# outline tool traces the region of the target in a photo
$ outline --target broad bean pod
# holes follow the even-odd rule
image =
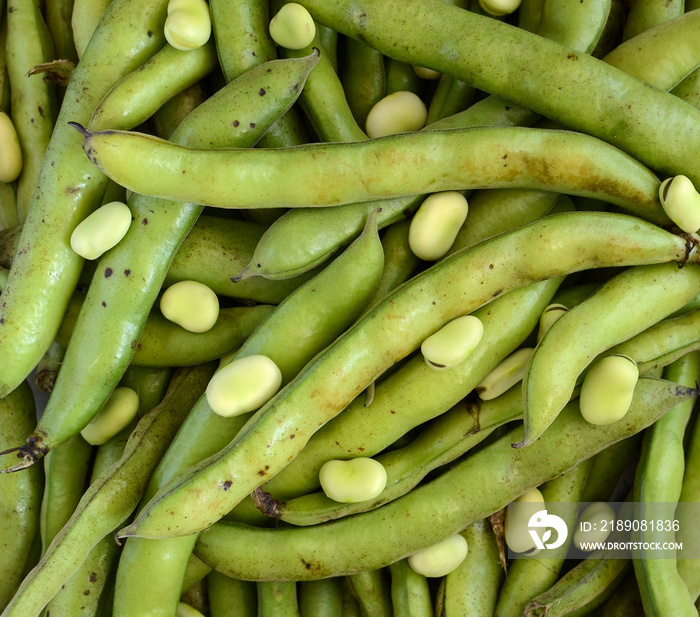
[[[74,0],[49,0],[46,4],[45,11],[46,23],[51,35],[54,45],[55,57],[59,59],[63,59],[76,62],[78,58],[73,35],[71,21],[74,3]]]
[[[413,0],[407,1],[365,0],[359,5],[342,0],[300,0],[315,19],[348,36],[359,38],[379,51],[405,62],[424,65],[467,82],[479,89],[505,98],[569,127],[609,141],[656,170],[669,174],[683,174],[700,184],[700,175],[697,168],[700,124],[700,113],[669,94],[655,89],[593,57],[579,53],[520,29],[458,9],[438,0]],[[398,38],[404,43],[400,46],[394,45]],[[462,32],[471,32],[469,37],[461,36]],[[526,73],[530,78],[520,79]]]
[[[615,276],[585,301],[565,313],[549,330],[537,347],[528,364],[523,382],[523,389],[526,435],[525,440],[515,447],[527,447],[543,433],[554,417],[570,398],[580,375],[599,354],[648,328],[684,305],[697,294],[700,287],[700,268],[679,269],[671,264],[631,268]]]
[[[207,577],[207,586],[210,612],[212,617],[257,617],[257,592],[255,583],[230,578],[213,570]]]
[[[436,479],[393,502],[370,512],[313,527],[264,529],[226,522],[217,523],[200,536],[195,552],[198,556],[221,572],[247,579],[308,580],[381,567],[434,543],[495,512],[524,492],[553,478],[611,444],[646,428],[666,411],[688,397],[697,397],[697,391],[661,380],[642,378],[638,383],[632,408],[623,422],[595,428],[582,419],[575,400],[533,447],[516,450],[510,444],[523,436],[522,426],[512,430],[492,444],[464,460]]]
[[[164,537],[186,535],[206,528],[234,507],[245,496],[281,470],[304,446],[314,432],[336,415],[387,368],[419,347],[423,340],[453,318],[471,311],[511,289],[596,265],[613,265],[686,258],[687,248],[684,240],[633,217],[594,213],[566,213],[547,218],[496,237],[444,260],[400,287],[304,368],[298,377],[264,406],[225,449],[205,463],[194,467],[164,488],[121,535]],[[514,263],[510,256],[517,253],[519,259]],[[165,519],[158,511],[170,513]]]
[[[665,2],[660,2],[653,0],[641,0],[630,7],[625,22],[623,30],[623,41],[629,40],[647,31],[657,25],[665,23],[683,14],[685,2],[677,0]]]
[[[81,430],[102,406],[126,368],[137,344],[138,338],[167,272],[170,260],[202,210],[194,204],[160,203],[157,208],[152,200],[142,195],[136,195],[129,201],[135,220],[122,241],[104,256],[90,286],[68,347],[61,373],[43,416],[34,434],[29,438],[18,468],[30,464],[64,439]],[[265,130],[296,98],[306,76],[316,62],[316,56],[298,60],[284,60],[252,70],[207,100],[181,124],[173,138],[203,145],[218,145],[222,143],[254,144]],[[83,363],[85,349],[96,350],[100,353],[87,364]],[[16,260],[7,285],[10,290]],[[85,389],[76,384],[89,384]],[[204,124],[208,131],[200,130]]]
[[[346,577],[347,582],[353,593],[357,599],[365,614],[372,615],[379,617],[392,617],[392,611],[390,583],[387,579],[387,573],[385,569],[379,569],[362,572]]]
[[[257,581],[258,617],[300,617],[299,611],[297,591],[297,584],[293,581]]]
[[[70,247],[68,240],[72,231],[99,203],[105,188],[106,179],[85,158],[73,130],[67,124],[68,120],[87,122],[97,103],[119,78],[144,63],[163,43],[162,27],[168,0],[114,0],[92,39],[90,47],[72,76],[42,166],[37,190],[20,239],[20,243],[0,309],[0,363],[4,367],[0,381],[0,396],[4,396],[20,383],[33,369],[54,338],[69,299],[78,279],[83,261]]]
[[[342,617],[342,586],[340,578],[330,578],[322,580],[301,582],[299,585],[299,610],[301,617]]]
[[[426,577],[413,570],[406,559],[401,559],[389,565],[391,580],[391,593],[393,613],[394,617],[432,617],[433,613],[430,591]]]
[[[211,364],[180,370],[173,379],[162,403],[143,417],[130,437],[120,461],[107,468],[89,487],[72,516],[56,537],[39,563],[23,581],[18,591],[3,613],[3,617],[36,616],[80,566],[92,548],[126,519],[135,508],[146,486],[149,476],[195,400],[204,389],[215,367]]]
[[[441,191],[480,188],[533,188],[600,198],[656,223],[668,223],[658,201],[658,180],[650,171],[623,152],[597,139],[578,133],[542,129],[493,127],[407,133],[348,144],[312,144],[278,151],[230,149],[209,150],[185,148],[148,135],[121,131],[102,131],[91,133],[78,126],[84,136],[83,147],[89,159],[112,179],[137,193],[224,208],[243,208],[332,206]],[[409,172],[396,173],[398,161]]]

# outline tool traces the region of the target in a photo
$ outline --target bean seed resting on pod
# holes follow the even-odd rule
[[[208,41],[211,35],[211,18],[208,4],[203,0],[170,0],[167,11],[168,15],[165,22],[164,31],[165,37],[170,45],[181,51],[187,51],[201,47]]]
[[[176,617],[204,617],[201,612],[190,605],[182,602],[178,603],[177,613]]]
[[[421,550],[409,556],[407,561],[413,570],[427,577],[442,577],[456,569],[464,560],[468,553],[468,545],[466,540],[461,534],[454,534],[436,544]]]
[[[534,350],[533,348],[521,348],[508,356],[494,369],[476,386],[475,391],[482,400],[491,400],[504,393],[514,385],[523,379],[527,366],[529,360]]]
[[[659,196],[662,206],[669,218],[684,231],[688,233],[696,233],[700,228],[700,197],[691,180],[682,174],[663,180],[659,188]]]
[[[131,212],[127,205],[121,202],[115,201],[101,206],[81,222],[72,233],[70,241],[72,250],[85,259],[93,260],[98,258],[121,241],[126,234],[131,224],[132,218]]]
[[[421,351],[428,366],[437,370],[442,370],[450,368],[464,361],[478,345],[483,335],[483,324],[477,317],[470,315],[465,315],[450,321],[439,330],[424,340],[421,346]]]
[[[605,525],[604,522],[614,521],[616,517],[614,510],[610,505],[604,502],[595,502],[586,507],[580,515],[578,519],[573,537],[573,544],[580,550],[588,550],[582,548],[583,544],[588,543],[597,543],[604,542],[607,538],[612,530],[612,525]]]
[[[200,333],[206,332],[212,328],[218,319],[219,311],[218,297],[209,287],[196,281],[181,281],[172,285],[163,293],[160,303],[160,309],[164,317],[191,332]]]
[[[533,488],[514,500],[506,509],[505,526],[505,540],[510,550],[516,553],[531,553],[536,549],[536,545],[529,531],[529,523],[531,516],[543,509],[545,503],[544,498],[539,489]]]
[[[479,4],[485,12],[493,16],[498,17],[511,14],[518,9],[521,3],[521,0],[479,0]]]
[[[399,91],[388,95],[376,103],[369,111],[366,121],[366,134],[372,138],[419,130],[424,127],[427,120],[427,108],[421,99],[411,91]]]
[[[629,409],[639,376],[637,364],[633,359],[622,355],[613,355],[601,359],[594,363],[585,376],[580,393],[580,409],[585,420],[592,424],[599,425],[605,425],[613,423],[621,419]]]
[[[316,32],[316,28],[312,17],[304,7],[297,3],[288,3],[283,6],[270,22],[269,29],[270,35],[274,42],[281,47],[293,50],[299,50],[308,46],[313,42]]]
[[[468,211],[468,203],[462,194],[456,191],[446,191],[433,194],[426,198],[414,215],[409,228],[409,245],[412,251],[418,258],[428,261],[434,261],[445,255],[452,246],[459,231],[467,217]]]
[[[280,370],[271,359],[263,355],[252,355],[235,360],[215,374],[210,381],[206,391],[206,401],[215,413],[224,417],[231,417],[256,410],[269,401],[278,391],[282,382],[282,375]]]
[[[442,74],[441,72],[425,67],[414,65],[412,67],[415,74],[419,77],[423,79],[430,80],[436,80],[441,78]]]
[[[0,111],[0,150],[3,154],[0,158],[0,182],[7,183],[13,182],[20,175],[23,164],[23,158],[18,136],[13,123],[7,113]]]
[[[380,494],[384,490],[387,480],[387,474],[383,465],[377,460],[366,457],[347,460],[330,460],[323,464],[319,472],[319,481],[326,496],[335,501],[343,503],[356,503],[372,499]]]
[[[139,396],[133,389],[126,387],[118,387],[113,392],[105,404],[87,426],[81,430],[81,434],[86,441],[92,445],[102,445],[128,425],[137,414],[139,406]]]

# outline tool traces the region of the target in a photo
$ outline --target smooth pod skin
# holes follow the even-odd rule
[[[250,579],[308,580],[382,567],[435,542],[495,512],[524,492],[558,475],[613,443],[642,430],[687,396],[696,397],[698,392],[659,380],[644,378],[639,383],[633,409],[628,416],[629,422],[602,427],[592,427],[581,418],[576,402],[572,402],[551,428],[532,448],[516,450],[511,447],[512,440],[522,438],[522,428],[518,428],[453,467],[438,478],[390,504],[366,513],[325,524],[306,528],[261,529],[233,523],[218,523],[200,536],[196,550],[198,556],[221,572]]]
[[[230,578],[213,570],[207,577],[207,587],[210,610],[212,617],[257,617],[257,600],[255,583]]]
[[[319,581],[310,581],[304,582],[299,585],[299,608],[300,614],[304,617],[342,617],[342,586],[340,578],[332,578]]]
[[[175,95],[201,80],[214,71],[217,65],[216,49],[213,40],[194,50],[181,52],[168,44],[138,69],[121,79],[104,97],[93,113],[88,126],[92,131],[107,128],[131,129],[146,121],[165,103]]]
[[[135,194],[129,204],[135,219],[125,237],[100,264],[91,283],[67,350],[61,373],[40,424],[28,443],[25,461],[41,455],[64,438],[81,430],[101,407],[128,364],[137,344],[140,333],[159,292],[172,257],[201,212],[201,208],[192,204],[162,203],[157,209],[150,198]],[[218,145],[222,143],[254,144],[265,130],[297,97],[306,75],[314,65],[316,56],[303,59],[277,61],[273,67],[258,67],[227,88],[222,89],[191,113],[172,138],[202,145]],[[99,351],[87,366],[84,362],[85,348]],[[267,87],[265,98],[259,94],[262,82]],[[76,388],[76,383],[90,383],[89,389]],[[195,129],[203,123],[211,133]],[[12,273],[8,285],[8,293],[12,282]]]
[[[650,171],[622,152],[591,136],[565,131],[523,128],[487,127],[434,132],[419,131],[349,144],[314,144],[279,151],[230,149],[208,150],[188,149],[145,134],[117,131],[85,132],[83,146],[89,159],[112,179],[137,193],[225,208],[330,206],[439,191],[478,188],[534,188],[600,198],[660,224],[667,221],[658,201],[658,181]],[[398,160],[412,173],[399,175],[394,172]],[[547,160],[546,175],[532,160]]]
[[[588,299],[570,310],[556,321],[537,347],[529,362],[523,383],[525,410],[526,439],[517,447],[527,446],[540,436],[571,396],[579,376],[597,355],[643,331],[684,305],[697,294],[700,283],[700,269],[694,266],[679,269],[675,266],[659,265],[629,269],[613,278]]]
[[[230,510],[245,496],[281,470],[303,447],[315,431],[335,416],[387,368],[416,349],[424,338],[458,315],[467,313],[510,289],[589,267],[589,263],[629,263],[630,259],[664,260],[675,254],[677,259],[683,259],[687,250],[684,240],[632,217],[595,213],[572,213],[553,216],[494,238],[444,260],[400,287],[309,364],[290,386],[282,389],[217,456],[193,468],[163,488],[132,525],[120,531],[120,535],[137,535],[154,538],[187,535],[206,528]],[[657,257],[651,239],[655,235],[665,246]],[[509,256],[516,250],[520,258],[515,264]],[[166,521],[158,512],[163,510],[171,512]]]
[[[383,569],[378,569],[362,572],[346,577],[347,582],[362,609],[364,613],[368,614],[377,615],[377,617],[391,617],[393,613],[392,609],[390,583],[388,579],[388,572]]]
[[[407,559],[403,559],[393,563],[388,566],[391,578],[391,594],[393,613],[395,617],[411,616],[420,617],[431,617],[433,613],[431,594],[427,578],[410,567]]]
[[[43,484],[43,470],[39,467],[24,474],[0,474],[0,547],[2,554],[0,561],[0,608],[4,609],[12,597],[21,581],[22,573],[31,545],[35,538],[39,539],[40,530],[39,526]],[[12,442],[30,430],[35,422],[36,414],[34,399],[30,386],[25,382],[10,395],[0,400],[0,448],[12,447]]]
[[[203,390],[214,369],[212,364],[180,370],[174,378],[162,403],[143,417],[129,439],[122,457],[90,485],[73,515],[56,537],[41,561],[24,580],[19,590],[8,606],[2,617],[35,617],[73,574],[93,547],[126,519],[136,507],[154,468],[197,397]]]
[[[327,25],[348,36],[360,38],[379,51],[407,63],[423,65],[472,84],[476,88],[505,98],[572,128],[609,141],[651,167],[665,173],[683,174],[698,182],[699,112],[669,94],[649,88],[634,78],[598,60],[504,23],[453,7],[441,0],[388,2],[384,0],[363,0],[360,5],[341,0],[300,0],[317,22]],[[394,45],[398,37],[403,42],[401,46]],[[630,99],[636,102],[630,109]],[[461,36],[468,31],[472,36]],[[526,73],[529,79],[520,79]]]
[[[359,126],[365,127],[368,115],[373,106],[386,95],[386,84],[385,55],[364,41],[347,37],[344,42],[345,56],[340,76],[349,106]]]
[[[100,204],[106,181],[85,158],[75,132],[66,124],[69,120],[87,123],[97,103],[120,77],[141,65],[163,45],[162,27],[166,5],[165,0],[141,0],[137,1],[114,0],[92,39],[90,47],[72,76],[42,166],[39,183],[40,189],[35,194],[23,229],[0,312],[0,363],[4,367],[0,379],[0,396],[5,396],[29,374],[54,339],[69,299],[76,285],[84,260],[73,252],[68,242],[72,229]],[[111,36],[119,31],[120,37]]]

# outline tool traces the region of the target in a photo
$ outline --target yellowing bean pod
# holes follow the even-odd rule
[[[117,387],[105,404],[95,417],[81,432],[83,438],[92,445],[102,445],[128,425],[137,414],[139,406],[139,395],[129,387]]]
[[[696,233],[700,228],[700,197],[691,180],[682,174],[663,180],[659,188],[659,195],[662,206],[671,220],[686,233]]]
[[[433,261],[445,255],[452,246],[459,231],[467,217],[468,209],[468,203],[461,193],[454,191],[446,191],[431,195],[423,202],[412,219],[409,230],[409,245],[413,253],[422,260]]]
[[[211,35],[211,19],[208,4],[203,0],[170,0],[168,7],[168,16],[165,23],[164,30],[165,37],[169,44],[181,51],[188,51],[202,46],[208,41]]]
[[[371,458],[366,457],[347,460],[333,460],[325,462],[319,472],[319,478],[322,489],[328,498],[343,503],[355,503],[369,500],[377,496],[384,490],[387,480],[386,470],[380,462]]]
[[[131,211],[125,203],[115,201],[100,207],[81,222],[72,233],[70,241],[72,250],[82,257],[89,260],[97,259],[107,251],[117,245],[126,234],[130,226],[132,219]]]
[[[637,366],[633,359],[622,355],[612,355],[597,361],[588,371],[581,387],[580,400],[581,413],[585,420],[592,424],[599,425],[611,424],[621,419],[629,409],[639,374]]]
[[[0,157],[0,182],[9,183],[15,180],[21,173],[23,162],[22,152],[17,133],[10,117],[4,112],[0,111],[0,150],[2,154]]]
[[[459,534],[455,534],[436,544],[421,550],[408,557],[409,564],[413,570],[427,577],[439,577],[447,575],[458,567],[466,558],[468,551],[468,545],[466,539]]]
[[[230,417],[256,410],[270,400],[277,392],[282,382],[282,374],[276,364],[269,357],[262,355],[251,355],[236,360],[217,372],[211,380],[206,391],[206,399],[212,410],[219,415],[226,417]]]
[[[427,120],[427,108],[421,99],[411,91],[400,91],[390,94],[377,102],[368,113],[365,126],[367,135],[372,138],[419,130],[424,127]]]
[[[207,286],[196,281],[181,281],[169,287],[164,293],[160,302],[160,309],[163,315],[169,320],[192,332],[201,333],[206,332],[212,328],[217,320],[219,312],[219,303],[216,294]]]
[[[466,315],[454,319],[424,341],[421,346],[421,351],[428,366],[437,370],[447,369],[464,361],[479,343],[483,335],[483,324],[476,316]]]
[[[283,6],[270,22],[269,30],[271,38],[280,46],[288,49],[297,50],[305,48],[313,42],[316,32],[316,28],[312,17],[304,7],[296,3],[288,3]]]

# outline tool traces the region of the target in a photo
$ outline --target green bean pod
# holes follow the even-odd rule
[[[696,69],[671,90],[671,93],[697,108],[700,108],[700,69]]]
[[[152,116],[155,111],[176,94],[185,90],[211,73],[218,65],[214,43],[212,39],[204,45],[191,51],[181,51],[169,45],[165,45],[161,50],[135,71],[124,77],[108,92],[92,114],[89,125],[91,129],[116,128],[127,130],[136,127]]]
[[[39,76],[27,77],[27,73],[37,65],[53,60],[53,47],[46,25],[36,2],[8,0],[7,15],[7,68],[11,86],[12,104],[12,117],[22,149],[23,165],[17,186],[17,200],[18,218],[21,223],[26,219],[39,178],[40,169],[56,121],[57,107],[55,84],[45,82]]]
[[[665,92],[649,88],[638,80],[590,56],[576,52],[520,29],[458,9],[438,0],[418,0],[395,2],[364,0],[361,9],[346,0],[300,0],[315,19],[353,38],[359,38],[379,51],[411,64],[418,63],[468,82],[477,88],[505,98],[574,129],[591,134],[616,145],[652,168],[668,174],[683,174],[700,184],[696,163],[700,158],[694,150],[700,146],[698,112]],[[399,38],[403,45],[394,45]]]
[[[100,21],[112,2],[112,0],[74,0],[73,11],[71,17],[71,25],[78,58],[81,59]]]
[[[67,124],[68,120],[88,121],[97,102],[121,76],[143,64],[163,43],[162,25],[165,18],[166,0],[141,0],[134,2],[127,0],[116,0],[96,31],[92,44],[72,76],[43,162],[37,191],[21,236],[16,258],[12,268],[0,313],[0,362],[4,367],[0,383],[0,396],[4,396],[21,382],[31,371],[54,339],[69,299],[78,279],[84,261],[70,249],[69,238],[74,228],[100,203],[106,180],[85,158],[73,131]]]
[[[151,474],[194,401],[204,389],[215,368],[210,364],[181,370],[176,374],[162,403],[143,417],[129,439],[121,459],[110,467],[89,487],[72,516],[56,537],[39,563],[24,580],[17,593],[8,606],[3,617],[19,616],[26,617],[37,615],[79,567],[94,546],[117,527],[132,513],[141,497]]]
[[[528,446],[541,435],[571,396],[579,376],[599,354],[643,331],[681,307],[697,294],[700,283],[700,268],[693,267],[681,269],[672,264],[631,268],[614,277],[587,300],[565,313],[550,329],[537,347],[529,362],[523,382],[526,437],[517,447]]]
[[[207,587],[211,617],[257,617],[257,593],[255,583],[230,578],[213,570],[207,577]]]
[[[38,467],[27,474],[0,474],[0,548],[2,552],[0,563],[0,609],[4,609],[12,597],[21,581],[22,571],[35,538],[40,539],[39,521],[42,495],[43,473],[42,468]],[[12,447],[12,442],[26,432],[36,422],[36,412],[34,398],[28,383],[25,382],[11,394],[0,400],[0,448]]]
[[[680,497],[684,472],[684,450],[683,443],[685,431],[693,410],[693,404],[683,402],[661,419],[646,433],[635,479],[635,501],[639,503],[634,513],[641,521],[649,517],[650,507],[646,504],[661,503],[677,503]],[[644,550],[633,550],[633,563],[645,613],[649,616],[665,615],[671,609],[674,615],[685,616],[695,616],[694,600],[677,570],[675,555],[671,552],[666,559],[648,558]],[[700,351],[685,355],[664,370],[664,377],[682,385],[694,385],[700,381]],[[656,530],[653,534],[649,531],[633,530],[631,540],[635,542],[674,542],[676,534],[673,530],[667,532]]]
[[[218,523],[200,535],[196,549],[197,555],[216,569],[231,576],[243,576],[248,579],[285,580],[307,580],[383,567],[416,551],[433,544],[502,508],[524,492],[558,475],[613,443],[642,430],[686,397],[696,397],[698,392],[661,380],[642,378],[638,383],[632,408],[623,423],[592,427],[582,419],[575,400],[533,447],[519,450],[511,447],[513,440],[522,437],[522,428],[516,428],[482,450],[466,458],[436,479],[383,507],[366,513],[313,527],[264,529],[226,522]]]
[[[686,258],[687,247],[684,240],[632,217],[602,213],[566,213],[549,217],[499,236],[456,254],[427,270],[399,288],[305,367],[298,377],[258,412],[246,427],[221,453],[196,467],[163,488],[129,528],[121,530],[120,534],[162,537],[186,535],[206,528],[229,511],[245,496],[281,470],[304,446],[315,431],[335,416],[387,368],[419,347],[423,340],[453,318],[468,313],[511,289],[604,263],[610,266],[624,263]],[[173,513],[165,522],[158,512],[163,510]],[[515,264],[509,257],[517,251],[519,258]]]
[[[101,407],[130,361],[145,321],[159,291],[173,255],[201,212],[201,208],[191,204],[175,203],[156,203],[142,195],[134,195],[130,201],[134,221],[122,241],[102,257],[78,318],[55,389],[34,435],[29,438],[22,467],[87,425]],[[199,106],[178,129],[175,139],[203,145],[217,145],[232,142],[252,145],[275,118],[295,100],[307,74],[315,64],[316,55],[304,59],[275,61],[272,66],[263,66],[250,71]],[[84,364],[85,349],[100,350],[88,365]],[[76,388],[79,383],[90,384],[86,389]],[[262,87],[266,96],[258,94]],[[11,270],[8,292],[12,282]]]
[[[635,616],[644,617],[644,612],[638,585],[634,573],[630,573],[623,581],[612,596],[604,603],[596,614],[596,617],[628,617]]]
[[[593,50],[602,33],[610,10],[611,0],[600,0],[587,6],[575,0],[548,0],[542,3],[542,11],[538,27],[535,31],[538,35],[576,50],[589,53]]]
[[[304,581],[299,584],[299,607],[301,617],[342,617],[342,590],[341,579],[337,578],[330,578],[317,581]]]
[[[585,503],[589,502],[610,501],[614,490],[622,474],[631,463],[635,462],[638,456],[641,443],[641,436],[633,436],[633,437],[619,442],[602,451],[591,459],[591,465],[580,502]]]
[[[344,68],[341,75],[341,79],[347,101],[358,125],[364,127],[367,116],[372,107],[385,96],[386,80],[383,54],[360,40],[349,38],[346,41]]]
[[[482,520],[469,525],[461,533],[467,541],[469,549],[466,559],[459,567],[445,577],[444,608],[441,617],[493,617],[499,592],[504,576],[503,568],[500,562],[498,544],[489,520]]]
[[[50,394],[53,389],[65,352],[65,346],[55,341],[54,341],[42,358],[36,368],[35,379],[35,384],[39,391]],[[5,285],[0,283],[0,290]]]
[[[317,524],[377,508],[406,494],[431,472],[454,461],[487,438],[499,427],[522,418],[522,403],[518,388],[512,388],[507,392],[491,401],[485,401],[478,404],[471,403],[459,404],[437,418],[406,446],[376,455],[375,459],[383,465],[387,473],[387,483],[385,489],[374,499],[363,502],[347,504],[335,502],[321,493],[313,493],[280,503],[269,515],[294,525],[305,526]]]
[[[297,594],[297,583],[293,581],[258,581],[257,586],[258,610],[259,617],[300,617]]]
[[[68,60],[73,62],[77,62],[78,58],[74,40],[71,22],[74,4],[74,0],[49,0],[46,4],[45,10],[46,22],[53,41],[55,53],[55,58]]]
[[[665,23],[683,14],[684,10],[685,2],[677,0],[671,1],[639,0],[630,6],[625,22],[623,30],[623,42],[645,32],[657,25]]]
[[[390,582],[387,578],[387,572],[384,568],[356,573],[345,578],[347,582],[358,602],[364,614],[379,617],[392,617],[392,612],[391,593]]]
[[[401,62],[389,56],[385,56],[385,96],[400,91],[409,91],[419,96],[421,95],[424,89],[424,81],[415,72],[410,64]]]
[[[570,539],[557,549],[548,551],[546,558],[540,560],[536,557],[513,560],[500,593],[494,616],[499,617],[520,617],[525,607],[535,596],[545,592],[556,583],[565,564],[567,552],[571,543]],[[550,481],[541,487],[544,503],[573,503],[580,502],[591,464],[590,459],[580,463],[564,474]],[[567,529],[574,529],[577,521],[578,508],[568,508],[564,517]]]
[[[85,491],[88,481],[89,465],[92,453],[92,446],[85,441],[82,436],[78,434],[63,444],[44,459],[45,482],[41,508],[40,526],[42,539],[42,555],[46,551],[53,539],[73,514]]]
[[[612,0],[608,17],[602,33],[595,48],[591,51],[591,55],[596,58],[602,58],[618,46],[621,42],[623,25],[626,12],[626,8],[624,4],[621,0]]]
[[[574,132],[524,128],[477,128],[446,131],[406,133],[349,144],[313,144],[278,151],[233,149],[197,150],[176,145],[148,135],[118,131],[89,132],[79,127],[84,134],[83,146],[89,159],[111,178],[137,193],[224,208],[331,206],[440,191],[479,188],[533,188],[600,198],[657,223],[668,222],[658,200],[658,180],[650,171],[624,153],[595,138]],[[395,171],[398,160],[412,173],[397,175]]]
[[[394,617],[432,617],[433,610],[429,587],[426,577],[413,570],[405,558],[389,565],[391,577],[391,593],[393,612]]]

